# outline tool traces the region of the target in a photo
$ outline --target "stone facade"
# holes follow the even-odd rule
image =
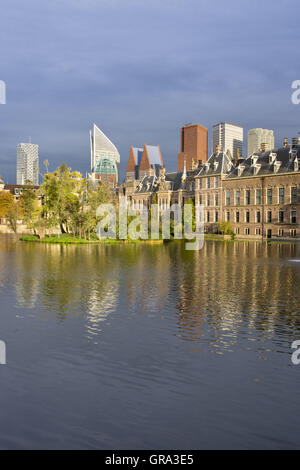
[[[219,222],[228,222],[237,238],[254,239],[300,239],[300,136],[289,145],[285,140],[284,147],[270,151],[258,152],[247,158],[234,161],[218,147],[207,162],[190,171],[186,171],[186,165],[182,172],[172,173],[166,173],[163,167],[158,175],[144,175],[140,179],[127,182],[123,188],[122,194],[126,195],[129,205],[136,209],[140,208],[144,205],[148,208],[152,202],[158,202],[160,209],[169,208],[172,203],[184,205],[185,201],[192,199],[196,204],[204,206],[205,233],[219,233]]]

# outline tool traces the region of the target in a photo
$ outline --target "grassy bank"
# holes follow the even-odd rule
[[[147,244],[162,244],[164,240],[128,240],[106,239],[100,240],[94,236],[89,240],[83,239],[66,234],[56,235],[46,236],[43,238],[33,235],[25,235],[20,237],[20,241],[25,242],[29,242],[49,244],[77,244],[81,245],[88,244],[105,244],[109,245],[120,244],[138,244],[142,243]]]

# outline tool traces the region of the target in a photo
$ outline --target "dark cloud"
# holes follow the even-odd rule
[[[186,122],[200,122],[209,128],[218,121],[227,120],[244,126],[245,132],[252,127],[274,128],[278,145],[286,134],[290,138],[298,132],[300,107],[291,104],[291,82],[299,78],[298,57],[299,32],[298,21],[299,11],[298,0],[288,0],[284,2],[248,0],[209,1],[187,0],[144,1],[140,0],[53,0],[46,2],[31,0],[1,0],[0,55],[1,59],[0,78],[7,83],[7,105],[0,105],[0,173],[11,182],[15,181],[16,145],[31,136],[32,141],[40,145],[40,158],[50,160],[52,169],[63,160],[83,172],[89,170],[89,129],[93,122],[97,123],[119,148],[124,172],[130,145],[160,144],[168,169],[175,170],[177,160],[179,127]]]

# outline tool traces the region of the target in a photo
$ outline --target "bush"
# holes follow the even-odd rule
[[[222,221],[224,222],[219,222],[218,227],[219,227],[219,231],[224,235],[230,235],[232,240],[236,239],[235,238],[235,234],[232,229],[230,223],[228,222]]]

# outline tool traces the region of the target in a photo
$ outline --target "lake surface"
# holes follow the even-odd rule
[[[7,365],[0,366],[0,449],[67,448],[131,449],[300,448],[300,367],[291,363],[291,342],[300,339],[300,262],[300,246],[296,244],[266,245],[254,242],[207,242],[200,252],[188,252],[180,242],[161,245],[67,246],[24,244],[11,238],[0,238],[0,339],[7,343]]]

